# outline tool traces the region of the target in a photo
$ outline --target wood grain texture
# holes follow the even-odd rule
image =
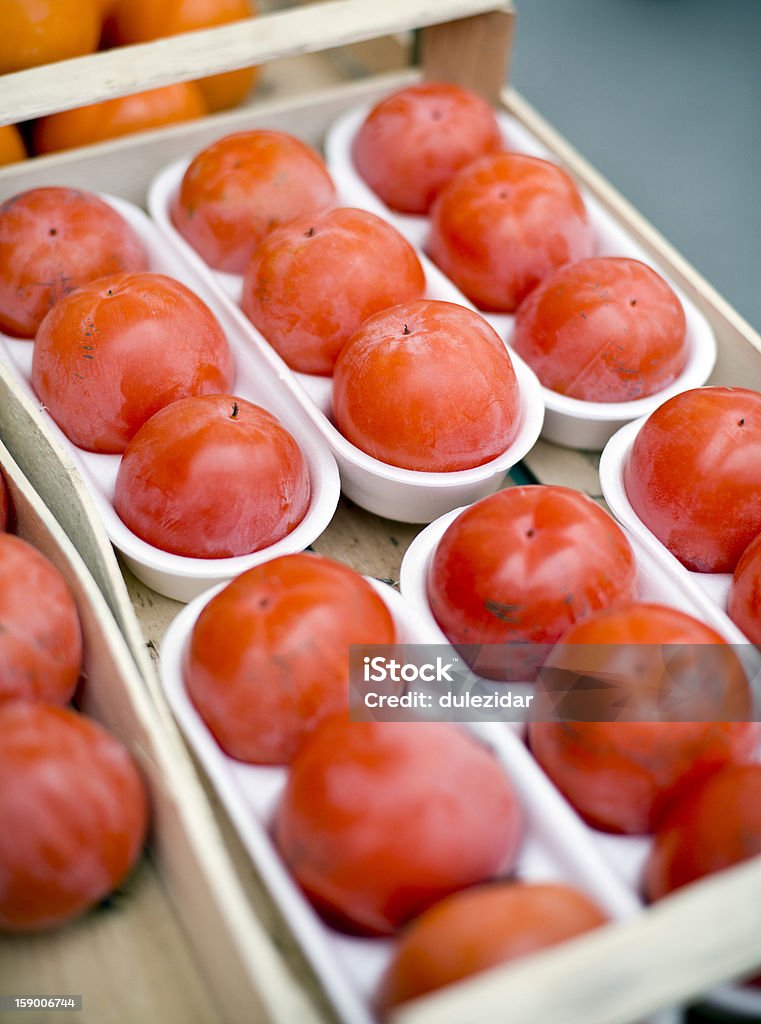
[[[0,124],[29,119],[100,100],[305,53],[309,53],[478,14],[505,6],[492,0],[386,0],[381,4],[370,4],[363,0],[329,0],[323,3],[304,6],[230,24],[86,56],[2,76],[0,80]]]
[[[297,77],[307,94],[296,101],[293,96],[258,100],[249,106],[195,121],[174,125],[73,150],[40,157],[23,163],[0,168],[0,201],[26,189],[51,185],[90,189],[118,195],[144,207],[148,184],[158,171],[172,161],[192,154],[226,134],[257,127],[276,128],[295,134],[314,145],[319,145],[329,124],[350,105],[379,99],[385,94],[419,79],[416,71],[397,72],[356,82],[332,84],[334,71],[327,72],[310,61],[306,69],[302,64]]]
[[[472,89],[494,104],[498,102],[505,83],[509,76],[509,65],[515,26],[515,16],[511,5],[503,5],[505,9],[428,27],[422,31],[421,56],[424,78],[431,80],[448,81]]]

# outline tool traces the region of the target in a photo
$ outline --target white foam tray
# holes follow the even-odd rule
[[[145,542],[126,527],[113,508],[114,488],[121,456],[87,452],[71,443],[42,406],[39,412],[58,441],[69,452],[94,500],[110,538],[136,576],[159,593],[184,602],[219,582],[231,579],[252,566],[280,555],[303,550],[323,532],[333,516],[340,494],[339,476],[333,457],[300,406],[280,382],[272,366],[250,349],[235,320],[202,279],[176,257],[149,218],[137,207],[121,199],[102,194],[101,198],[119,212],[138,234],[147,252],[150,270],[171,276],[181,281],[204,300],[220,322],[232,350],[236,368],[233,393],[270,410],[297,440],[308,465],[311,487],[310,505],[301,523],[283,539],[253,554],[221,559],[199,559],[170,554]],[[12,368],[25,391],[37,400],[31,384],[33,341],[13,338],[0,332],[0,357]]]
[[[503,453],[484,465],[467,470],[445,473],[424,472],[398,468],[371,457],[344,438],[330,419],[332,378],[293,372],[247,318],[238,305],[242,288],[242,276],[212,270],[177,231],[171,221],[169,211],[189,161],[183,160],[170,165],[157,175],[149,190],[148,207],[157,225],[176,253],[225,304],[231,319],[252,348],[267,362],[303,408],[337,460],[344,492],[360,506],[379,515],[405,522],[426,523],[454,507],[475,501],[497,490],[507,471],[528,453],[540,435],[544,416],[542,389],[535,375],[517,354],[510,353],[519,386],[520,400],[519,428],[513,442]],[[446,277],[422,254],[418,252],[426,277],[426,297],[455,302],[472,307]],[[348,198],[342,195],[339,182],[339,201],[349,206]]]
[[[655,546],[637,533],[628,533],[637,564],[639,600],[667,605],[687,613],[711,626],[729,643],[735,645],[751,679],[758,683],[759,655],[725,613],[710,600],[682,566],[670,555],[667,560]],[[415,538],[405,554],[400,571],[400,589],[424,627],[429,643],[449,643],[431,610],[427,595],[427,577],[436,548],[445,531],[463,509],[453,511],[431,524]],[[628,888],[633,898],[637,899],[640,877],[651,846],[649,837],[612,835],[592,828],[582,822],[581,826],[620,882]],[[761,992],[751,987],[724,985],[712,991],[705,1002],[761,1020]],[[524,731],[523,724],[510,725],[514,735]]]
[[[376,1018],[371,1005],[381,977],[391,957],[394,940],[348,936],[326,925],[312,908],[284,866],[270,837],[269,826],[286,778],[287,768],[246,765],[225,755],[203,723],[187,695],[182,678],[182,662],[195,620],[217,589],[196,599],[177,616],[161,644],[161,680],[167,699],[189,743],[216,790],[249,855],[344,1024],[371,1024]],[[566,881],[586,891],[613,919],[623,919],[639,911],[639,901],[613,871],[578,817],[540,770],[519,738],[497,723],[465,727],[493,749],[512,782],[522,806],[526,822],[525,836],[517,864],[517,874],[526,881]],[[382,582],[369,580],[393,613],[401,643],[431,643],[428,627],[403,597]],[[672,1024],[677,1019],[670,1013],[658,1016],[658,1024]]]
[[[683,371],[671,385],[651,396],[633,401],[610,403],[589,402],[564,396],[543,387],[542,391],[546,412],[542,436],[564,447],[600,450],[615,431],[625,423],[648,414],[670,397],[682,391],[705,384],[716,361],[716,341],[707,320],[673,282],[669,282],[683,304],[686,318],[688,359]],[[357,173],[351,158],[352,141],[372,106],[364,104],[341,115],[329,130],[326,141],[327,163],[341,193],[347,202],[383,216],[420,250],[425,250],[429,226],[428,216],[401,214],[390,210]],[[597,241],[596,255],[625,256],[646,262],[669,280],[638,244],[587,190],[581,189]],[[553,161],[553,155],[514,117],[504,112],[497,112],[506,148]],[[514,328],[514,315],[483,311],[485,317],[509,344]],[[459,301],[466,305],[473,305],[462,296]]]
[[[647,418],[633,422],[621,429],[610,439],[601,456],[599,473],[602,493],[613,515],[633,535],[678,579],[689,582],[698,592],[698,600],[702,599],[705,615],[709,615],[716,606],[725,614],[733,574],[688,571],[681,563],[650,530],[638,516],[627,496],[624,484],[624,469],[636,437]],[[741,643],[749,642],[737,627],[732,625]]]

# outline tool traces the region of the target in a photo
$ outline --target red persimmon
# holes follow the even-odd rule
[[[381,461],[407,469],[438,472],[458,471],[478,466],[493,459],[508,447],[518,430],[520,398],[515,374],[505,347],[490,325],[478,313],[453,303],[425,300],[394,306],[369,318],[345,345],[336,363],[333,384],[333,412],[338,429],[356,446]]]
[[[145,839],[148,816],[146,792],[135,764],[124,746],[95,722],[69,709],[47,705],[16,702],[0,706],[0,883],[0,930],[29,931],[56,926],[94,906],[120,884],[135,864]]]
[[[256,15],[258,8],[254,0],[162,0],[158,3],[154,0],[109,0],[114,13],[106,25],[109,42],[113,45],[127,45],[210,27],[226,24]],[[196,82],[211,112],[234,106],[244,99],[258,76],[258,68],[244,68],[207,77]]]
[[[271,230],[304,214],[314,214],[335,204],[335,188],[322,158],[297,138],[277,131],[253,130],[224,137],[198,153],[186,171],[171,210],[172,219],[177,229],[209,265],[220,270],[242,274],[258,245]]]
[[[656,831],[669,808],[687,789],[726,764],[751,762],[761,737],[757,723],[735,722],[659,722],[591,722],[531,723],[529,729],[531,748],[538,762],[577,810],[593,827],[613,833],[644,834]]]
[[[682,305],[670,286],[651,268],[636,260],[619,257],[598,257],[569,264],[546,276],[519,306],[511,345],[530,365],[546,388],[573,398],[597,402],[625,402],[650,395],[672,384],[683,368],[687,359],[685,317]]]
[[[529,740],[537,761],[578,811],[591,825],[611,832],[637,834],[653,832],[673,804],[690,787],[727,763],[751,761],[761,735],[761,725],[741,720],[751,713],[751,700],[747,680],[734,651],[714,630],[685,614],[661,605],[636,604],[603,611],[569,628],[546,661],[541,675],[559,671],[583,677],[588,694],[590,678],[603,680],[614,689],[597,704],[585,697],[595,721],[532,721],[529,726]],[[741,719],[729,722],[704,720],[706,713]],[[578,704],[571,717],[581,719],[584,709]]]
[[[0,704],[17,699],[65,704],[72,698],[82,667],[82,634],[75,601],[61,573],[47,558],[24,540],[6,533],[0,533]]]
[[[310,481],[307,463],[296,441],[271,413],[243,399],[224,395],[208,395],[176,401],[146,421],[127,446],[117,476],[114,498],[116,512],[131,531],[151,545],[174,554],[200,558],[222,558],[252,553],[280,540],[298,525],[309,507]]]
[[[200,298],[179,282],[160,274],[139,274],[102,278],[77,290],[56,305],[41,324],[34,346],[31,383],[53,418],[73,443],[93,452],[121,453],[140,426],[162,407],[187,396],[229,391],[234,379],[234,366],[227,340],[213,313]]]
[[[761,532],[748,546],[743,553],[734,572],[727,604],[727,613],[753,644],[761,645]]]
[[[6,530],[8,526],[10,507],[10,501],[6,485],[1,472],[0,474],[0,531]]]
[[[658,829],[644,873],[645,895],[652,900],[659,899],[672,891],[699,879],[761,854],[761,764],[724,767],[698,786],[692,787],[674,807]]]
[[[361,176],[390,208],[407,213],[426,213],[442,187],[464,166],[482,155],[501,148],[501,136],[494,112],[487,102],[472,91],[451,83],[428,82],[406,87],[381,100],[370,112],[357,133],[352,146],[352,157]]]
[[[324,721],[308,738],[294,759],[275,819],[275,839],[285,862],[314,905],[333,923],[366,934],[389,934],[441,898],[512,867],[522,832],[522,814],[513,789],[493,755],[467,734],[450,725],[435,723],[351,722],[341,717]]]
[[[386,605],[370,584],[352,569],[319,555],[291,554],[250,569],[227,586],[206,605],[195,624],[184,668],[185,683],[193,704],[224,751],[230,756],[249,763],[288,763],[307,734],[326,716],[348,709],[349,645],[395,643],[394,622]]]
[[[199,87],[193,82],[182,82],[55,113],[39,119],[33,129],[34,150],[38,155],[93,144],[132,133],[153,129],[166,124],[186,121],[204,116],[208,111]]]
[[[505,882],[471,888],[448,897],[427,910],[408,927],[398,941],[381,986],[380,1002],[383,1009],[387,1010],[489,968],[508,963],[545,948],[556,945],[606,923],[607,917],[591,899],[579,891],[564,885]]]
[[[94,195],[67,188],[38,188],[14,196],[0,205],[0,329],[11,335],[32,338],[45,315],[54,304],[77,288],[99,277],[148,269],[147,257],[139,238],[120,214]]]
[[[421,298],[425,289],[425,274],[413,247],[390,225],[367,211],[342,207],[316,216],[300,217],[268,235],[256,251],[245,273],[242,297],[242,309],[291,368],[300,372],[331,375],[341,349],[368,317],[396,304]]]
[[[441,191],[431,210],[431,229],[426,249],[436,263],[475,304],[484,309],[512,312],[535,286],[559,265],[593,256],[594,236],[582,198],[571,178],[560,167],[540,159],[518,153],[499,153],[482,157],[465,168]]]
[[[636,571],[633,553],[626,536],[613,519],[585,495],[563,487],[538,485],[503,489],[464,510],[445,531],[432,560],[426,584],[431,609],[441,628],[455,645],[512,645],[516,669],[531,672],[547,653],[546,645],[554,644],[569,626],[601,608],[629,602],[636,594]],[[499,651],[492,658],[487,647],[476,655],[478,671],[492,675],[505,670],[511,678],[516,674],[507,662],[499,671]]]
[[[637,516],[688,569],[704,572],[733,572],[745,548],[761,531],[761,460],[758,456],[761,445],[761,393],[741,388],[705,387],[684,392],[667,401],[652,413],[636,437],[624,467],[624,482],[627,495]]]

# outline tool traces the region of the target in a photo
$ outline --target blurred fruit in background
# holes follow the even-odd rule
[[[247,18],[258,13],[254,0],[130,0],[115,0],[111,17],[107,20],[104,32],[104,40],[107,44],[117,46],[144,42],[177,34],[221,25]],[[234,106],[243,100],[253,86],[258,74],[258,68],[246,68],[204,78],[198,82],[209,110],[213,112]]]
[[[2,0],[0,42],[0,75],[93,52],[97,47],[101,24],[101,6],[107,0]]]
[[[25,158],[27,154],[23,139],[18,129],[15,125],[0,126],[0,165],[10,164],[21,160]]]
[[[171,123],[185,121],[204,116],[209,111],[200,89],[195,82],[183,82],[65,111],[40,118],[33,127],[32,136],[35,154],[43,154],[90,144]]]

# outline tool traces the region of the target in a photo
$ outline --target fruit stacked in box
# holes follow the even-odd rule
[[[76,598],[61,570],[31,542],[40,542],[42,528],[27,504],[26,492],[19,498],[20,475],[15,471],[9,489],[0,471],[0,816],[4,825],[0,837],[0,931],[19,933],[57,927],[91,910],[123,884],[141,854],[149,823],[148,791],[135,761],[122,743],[95,720],[75,709],[71,700],[88,699],[88,689],[115,685],[97,674],[103,663],[93,649],[99,641],[92,627],[86,634],[80,618],[82,591]],[[57,557],[55,543],[43,538],[51,557]],[[1,450],[0,462],[4,463],[8,452]]]
[[[206,587],[238,573],[258,560],[306,547],[329,523],[339,496],[338,474],[330,453],[316,439],[302,411],[275,374],[246,344],[212,295],[204,302],[202,284],[175,259],[148,218],[131,204],[69,189],[43,188],[15,196],[0,206],[0,350],[28,392],[35,396],[52,431],[73,456],[99,508],[111,538],[136,574],[152,587],[184,601]]]
[[[533,153],[504,151],[505,134],[489,109],[460,89],[424,86],[343,121],[330,141],[332,177],[316,153],[280,131],[252,131],[224,138],[158,176],[149,199],[157,229],[126,204],[80,195],[21,195],[0,208],[0,242],[8,254],[0,293],[4,351],[78,455],[115,540],[147,583],[186,599],[234,576],[232,584],[197,598],[178,618],[164,644],[163,675],[167,698],[344,1020],[360,1021],[450,982],[634,912],[640,903],[759,851],[756,723],[747,663],[729,644],[744,637],[651,542],[636,542],[587,498],[562,488],[498,488],[507,470],[533,447],[547,406],[549,435],[570,445],[601,445],[617,426],[654,409],[652,423],[710,374],[716,347],[705,323],[561,169]],[[513,645],[512,679],[532,682],[544,666],[566,671],[574,647],[625,653],[627,721],[533,721],[526,742],[504,724],[349,722],[347,715],[349,645],[443,642],[486,654],[473,670],[505,686],[504,666],[490,664],[492,644]],[[364,507],[402,521],[425,522],[447,513],[418,539],[402,597],[304,549],[325,528],[337,498],[336,457],[344,491]],[[662,678],[647,649],[684,646],[683,680],[715,673],[695,721],[661,721]],[[752,476],[731,477],[754,444],[756,395],[733,409],[737,455],[719,449],[744,540],[757,532]],[[80,224],[61,216],[66,203],[101,207],[122,235],[100,263],[81,276],[68,248]],[[650,450],[629,456],[625,488],[639,509],[666,501]],[[705,503],[701,518],[719,546],[733,533]],[[700,492],[700,462],[678,457],[690,492]],[[510,124],[506,137],[533,146]],[[752,569],[737,593],[753,593]],[[339,205],[348,199],[386,214]]]
[[[157,4],[152,0],[44,0],[38,4],[23,0],[7,0],[3,6],[3,37],[0,41],[0,75],[116,47],[139,43],[248,18],[257,13],[255,0],[198,0]],[[258,78],[258,68],[246,68],[195,81],[183,82],[48,115],[21,126],[7,125],[0,128],[0,165],[13,163],[31,155],[44,155],[197,118],[238,105],[248,96]]]

